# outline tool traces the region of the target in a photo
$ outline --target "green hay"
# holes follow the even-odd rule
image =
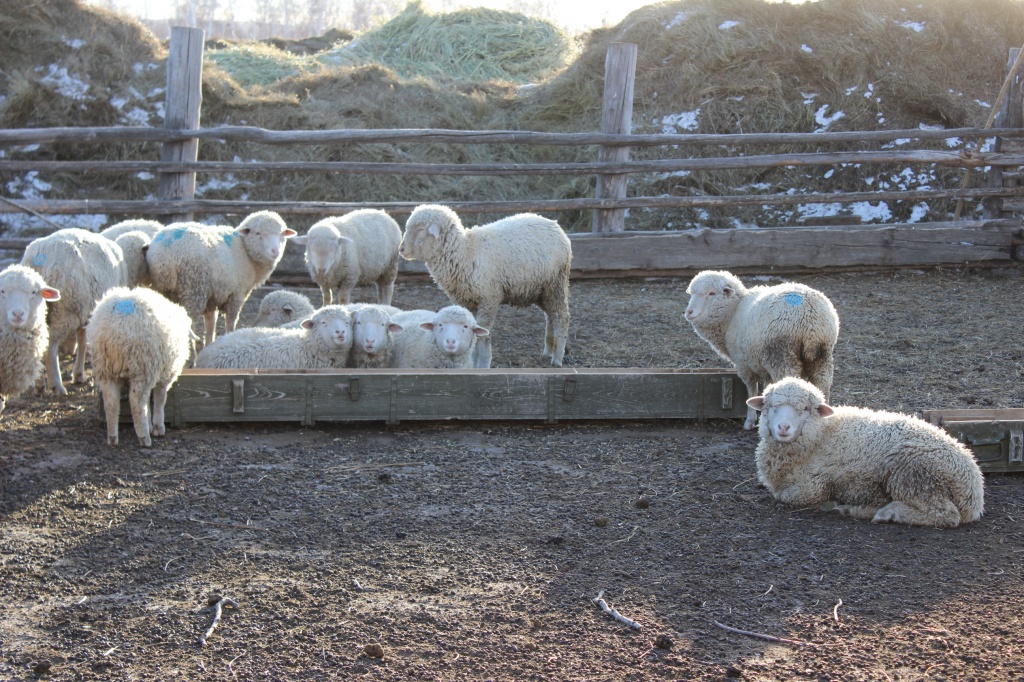
[[[266,86],[283,79],[323,71],[322,65],[312,57],[297,55],[264,43],[246,43],[208,51],[205,56],[209,60],[221,68],[242,87]]]
[[[541,80],[562,69],[574,54],[572,39],[550,22],[516,13],[480,8],[462,10],[446,14],[434,14],[424,11],[419,2],[414,2],[389,22],[360,36],[351,43],[320,54],[316,59],[329,66],[350,66],[379,63],[406,77],[424,76],[444,81],[482,81],[501,80],[523,83]]]

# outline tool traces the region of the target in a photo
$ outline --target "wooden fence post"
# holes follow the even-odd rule
[[[638,50],[637,45],[628,43],[613,43],[607,46],[601,132],[611,134],[630,134],[634,92],[634,80]],[[606,174],[597,176],[596,199],[617,199],[626,197],[628,174]],[[624,230],[626,209],[598,209],[593,212],[592,232],[620,232]],[[600,146],[598,161],[629,161],[630,148],[624,146]]]
[[[1024,109],[1022,109],[1022,82],[1024,74],[1018,71],[1012,80],[1010,87],[1001,103],[995,122],[995,128],[1020,128],[1024,123]],[[1008,184],[1015,187],[1018,179],[1012,179],[1004,174],[1011,167],[991,166],[989,171],[987,187],[992,188],[1001,188]],[[1000,197],[988,197],[983,200],[983,218],[988,219],[1002,218],[1004,200]],[[994,152],[1015,152],[1021,150],[1021,140],[1017,138],[1006,139],[996,136]],[[1012,69],[1020,52],[1020,48],[1010,48],[1007,68],[1008,72]]]
[[[202,29],[183,27],[172,27],[167,65],[167,86],[164,128],[174,130],[194,130],[199,128],[202,93],[202,65],[205,33]],[[160,200],[194,199],[196,179],[194,172],[181,173],[161,173],[159,179],[158,196]],[[161,162],[197,161],[198,156],[198,138],[192,138],[184,141],[163,143],[161,153]],[[162,222],[170,222],[192,220],[192,213],[160,216]]]

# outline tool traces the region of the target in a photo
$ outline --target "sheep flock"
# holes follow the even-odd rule
[[[163,412],[168,390],[190,361],[195,368],[254,370],[489,369],[501,354],[499,308],[537,306],[547,319],[538,360],[557,368],[574,361],[569,353],[571,241],[556,222],[535,214],[520,214],[477,227],[465,227],[457,214],[445,205],[427,204],[414,209],[403,228],[382,210],[361,210],[321,220],[300,237],[277,213],[260,210],[234,226],[127,220],[97,234],[69,228],[31,242],[20,264],[0,271],[0,408],[33,387],[66,396],[57,361],[58,350],[76,348],[71,380],[85,383],[86,357],[90,355],[95,384],[103,395],[109,445],[117,445],[121,390],[127,389],[138,443],[145,448],[165,432]],[[728,271],[702,271],[688,283],[685,317],[695,333],[735,367],[748,392],[746,429],[758,428],[759,443],[751,460],[759,481],[781,503],[836,511],[856,519],[949,528],[979,520],[984,510],[984,480],[970,450],[940,429],[910,415],[829,404],[840,325],[837,309],[821,291],[796,283],[749,287]],[[322,308],[297,291],[278,289],[264,298],[254,327],[237,328],[241,307],[279,264],[289,238],[304,249],[311,282],[321,290]],[[451,304],[438,310],[404,310],[393,305],[400,260],[421,260]],[[354,303],[353,289],[373,284],[374,301]],[[217,335],[217,317],[224,312],[224,333]]]

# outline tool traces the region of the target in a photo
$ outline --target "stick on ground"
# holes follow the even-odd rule
[[[800,640],[788,639],[760,633],[739,629],[724,625],[716,620],[713,620],[715,625],[724,630],[734,633],[770,641],[808,647],[831,646],[839,646],[839,644],[821,644]]]
[[[239,607],[235,601],[229,598],[221,596],[215,600],[212,604],[214,611],[214,616],[210,626],[199,639],[199,643],[201,647],[205,647],[209,638],[220,621],[224,607],[229,607],[236,610]]]
[[[603,612],[611,617],[615,620],[620,622],[639,632],[642,628],[640,624],[621,614],[616,610],[608,606],[603,597],[604,591],[600,590],[596,598],[591,601],[601,608]]]

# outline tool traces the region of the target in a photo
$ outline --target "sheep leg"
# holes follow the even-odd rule
[[[737,367],[737,374],[741,380],[745,385],[749,397],[754,397],[759,395],[759,385],[760,377],[749,369]],[[747,415],[743,427],[746,431],[756,428],[759,412],[752,407],[748,407]]]
[[[377,289],[377,303],[385,305],[390,305],[393,297],[394,281],[385,279],[376,283]]]
[[[134,381],[129,388],[129,401],[132,413],[134,426],[141,446],[146,447],[151,447],[149,403],[152,390],[151,386],[144,386]]]
[[[75,352],[72,377],[72,383],[84,384],[86,382],[85,371],[85,366],[87,350],[85,327],[79,327],[76,331],[76,336],[77,346]]]
[[[833,507],[833,510],[843,515],[858,519],[867,520],[871,520],[875,516],[879,509],[876,505],[854,505],[838,504]]]
[[[806,365],[807,370],[805,378],[820,389],[824,395],[826,402],[830,397],[830,390],[833,378],[834,370],[834,361],[830,349],[825,358]]]
[[[202,314],[204,321],[204,347],[213,343],[216,335],[216,327],[218,311],[216,308],[211,311],[207,311]]]
[[[569,314],[566,310],[547,314],[547,319],[545,341],[545,357],[550,357],[552,366],[561,367],[565,351],[568,333],[569,321]]]
[[[58,354],[58,348],[61,342],[58,338],[57,340],[51,340],[46,356],[44,360],[46,377],[45,389],[52,390],[60,396],[68,396],[67,390],[64,386],[61,378]]]
[[[121,397],[120,385],[115,381],[108,381],[97,381],[102,396],[107,428],[108,442],[109,446],[114,446],[118,445],[119,438],[118,434],[120,413]]]
[[[933,500],[926,501],[908,501],[894,500],[877,511],[871,520],[875,523],[899,523],[922,526],[943,527],[949,528],[958,526],[961,520],[960,513],[954,504],[948,499]]]
[[[480,306],[477,311],[472,311],[478,324],[492,332],[487,336],[478,338],[476,347],[473,352],[473,366],[476,368],[490,368],[492,360],[492,352],[491,343],[494,333],[493,327],[500,305],[488,305]]]
[[[153,436],[163,436],[166,434],[165,417],[165,408],[169,383],[158,382],[153,389],[152,396],[153,407],[152,412],[152,430],[151,432]]]
[[[322,305],[324,306],[331,305],[333,301],[333,292],[332,288],[328,285],[324,284],[319,285],[321,291],[322,297]]]
[[[226,304],[224,308],[225,324],[225,331],[230,332],[236,329],[242,306],[233,296]]]

